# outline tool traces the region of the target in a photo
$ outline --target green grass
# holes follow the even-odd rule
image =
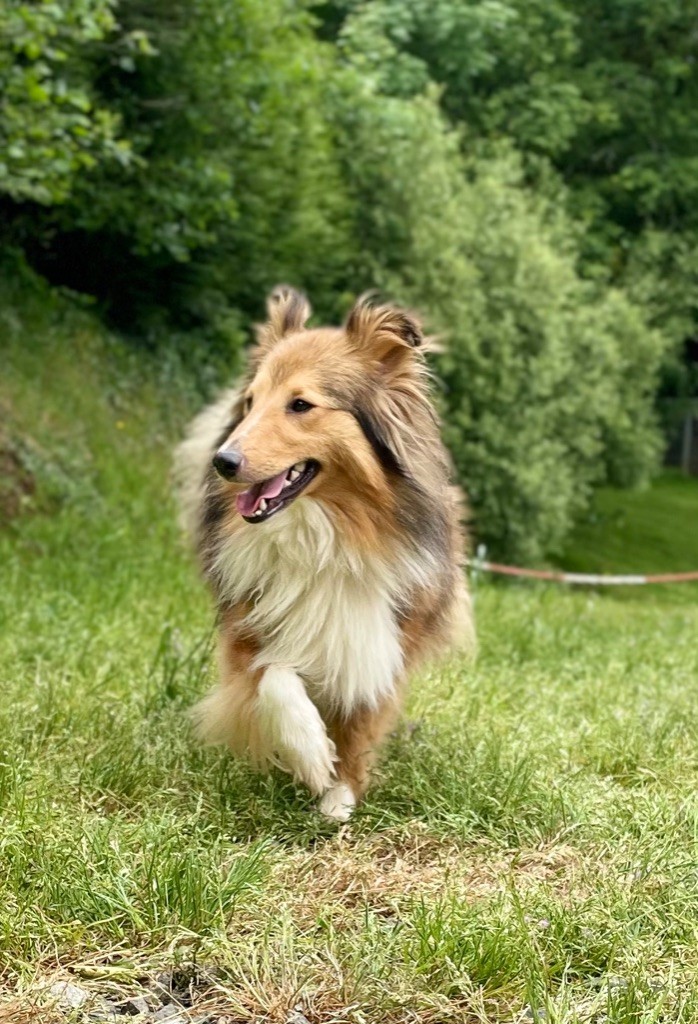
[[[667,471],[653,485],[651,490],[625,491],[606,489],[597,493],[592,512],[574,533],[562,560],[566,568],[579,571],[656,573],[698,570],[698,489],[695,478],[685,477],[677,471]]]
[[[6,430],[24,443],[39,482],[22,515],[0,529],[0,859],[0,968],[6,1011],[21,1020],[44,1014],[46,984],[69,975],[96,993],[135,993],[161,970],[174,967],[194,984],[193,1014],[225,1012],[230,1020],[284,1021],[297,1004],[311,1022],[512,1022],[545,1010],[549,1022],[698,1022],[697,589],[679,602],[659,587],[638,600],[544,586],[479,584],[476,599],[481,651],[476,665],[451,664],[414,682],[405,725],[391,741],[378,784],[352,823],[338,832],[318,817],[306,795],[281,775],[260,778],[222,752],[200,750],[192,740],[185,711],[211,682],[212,609],[178,536],[168,485],[169,454],[194,399],[162,365],[129,354],[99,335],[89,319],[41,302],[0,312],[8,359],[0,383]],[[610,569],[684,568],[695,564],[698,486],[669,478],[644,496],[602,497],[603,520],[574,538],[575,567]]]

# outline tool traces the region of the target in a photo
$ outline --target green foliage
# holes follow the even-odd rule
[[[436,362],[442,386],[446,436],[474,513],[477,537],[511,556],[530,560],[559,545],[576,516],[585,508],[594,486],[608,479],[628,486],[645,480],[656,463],[658,439],[651,401],[664,348],[663,336],[648,330],[641,314],[622,293],[581,279],[575,268],[576,231],[560,205],[525,189],[519,159],[506,148],[488,160],[463,163],[455,135],[446,131],[432,97],[412,100],[376,98],[351,119],[351,138],[362,154],[381,156],[355,165],[362,173],[354,181],[368,252],[375,254],[369,276],[391,294],[398,294],[431,315],[430,325],[443,335],[444,352]],[[371,195],[381,195],[380,207],[370,205]]]
[[[698,304],[695,99],[690,3],[677,0],[658,9],[647,0],[581,7],[576,0],[333,0],[318,7],[304,0],[240,0],[73,0],[62,4],[10,1],[0,15],[1,138],[6,156],[0,166],[4,243],[23,248],[33,266],[54,282],[96,296],[110,321],[152,347],[200,348],[236,370],[249,323],[259,316],[264,291],[284,279],[308,290],[319,318],[339,318],[355,293],[371,287],[418,307],[445,339],[448,352],[438,359],[447,439],[475,513],[478,535],[503,555],[529,559],[560,543],[600,482],[639,483],[655,468],[660,444],[652,406],[659,384],[667,394],[689,390],[693,378],[675,355],[694,330]]]
[[[332,129],[331,104],[326,85],[335,71],[333,54],[314,39],[306,13],[282,0],[228,4],[215,0],[152,3],[141,0],[123,0],[118,6],[121,35],[145,41],[127,63],[114,60],[109,46],[96,50],[92,64],[94,91],[121,127],[133,157],[126,168],[105,160],[77,181],[67,204],[21,230],[40,235],[38,266],[71,287],[92,292],[103,301],[114,322],[130,330],[197,329],[222,351],[241,347],[240,309],[245,317],[258,314],[266,290],[279,280],[291,279],[311,289],[321,308],[334,313],[347,262],[348,211]],[[54,253],[53,262],[47,262],[45,251]]]
[[[391,94],[413,95],[433,80],[442,88],[441,104],[452,123],[462,126],[469,151],[482,150],[506,136],[525,157],[529,180],[541,191],[551,165],[568,186],[567,207],[588,229],[577,245],[587,274],[626,287],[636,283],[636,262],[661,245],[662,257],[632,294],[635,301],[648,309],[653,323],[665,330],[674,348],[695,330],[698,285],[691,254],[698,246],[698,119],[698,65],[695,60],[695,5],[689,0],[658,4],[650,0],[580,3],[576,0],[380,0],[350,4],[340,0],[329,8],[341,11],[339,39],[346,51]]]
[[[108,41],[113,60],[131,60],[131,54],[147,50],[146,40],[137,33],[119,34],[114,14],[115,0],[71,0],[59,3],[31,3],[8,0],[0,7],[0,94],[3,98],[0,119],[0,190],[14,199],[48,204],[63,203],[70,195],[78,176],[104,160],[126,169],[132,156],[128,141],[120,137],[120,121],[114,112],[96,102],[89,62],[96,45]]]
[[[549,223],[553,212],[533,203],[492,167],[460,200],[470,215],[457,240],[461,253],[470,244],[478,288],[468,293],[455,280],[440,304],[458,333],[439,364],[446,384],[446,432],[462,479],[467,479],[480,537],[522,559],[541,557],[541,542],[550,550],[558,546],[570,525],[587,504],[593,486],[607,479],[630,486],[644,480],[655,463],[658,442],[650,401],[663,348],[622,294],[602,292],[579,279],[565,245],[565,223]]]

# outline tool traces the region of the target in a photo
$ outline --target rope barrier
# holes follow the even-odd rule
[[[688,582],[698,582],[698,571],[693,571],[678,573],[650,574],[592,574],[547,570],[538,570],[512,566],[491,562],[477,557],[468,561],[469,566],[476,572],[482,571],[505,576],[530,578],[574,585],[600,585],[605,586],[628,585],[633,586],[651,584],[664,584]]]

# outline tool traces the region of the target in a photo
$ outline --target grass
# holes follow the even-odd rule
[[[569,544],[563,559],[565,567],[576,571],[657,573],[689,571],[698,568],[698,529],[690,529],[698,520],[698,489],[694,478],[687,477],[676,471],[667,471],[653,485],[651,490],[625,491],[606,489],[597,494],[593,509],[584,523],[579,526]],[[690,588],[685,592],[695,599],[695,591]]]
[[[168,487],[169,453],[194,399],[167,369],[142,357],[137,366],[119,345],[102,337],[88,318],[42,300],[1,307],[8,359],[0,384],[6,444],[19,445],[34,480],[0,533],[0,859],[0,1014],[14,1020],[59,1020],[45,998],[48,984],[69,977],[97,993],[135,994],[160,971],[175,969],[191,984],[193,1016],[283,1022],[297,1005],[312,1024],[547,1020],[615,1024],[698,1021],[698,720],[695,693],[698,664],[696,588],[648,591],[640,599],[542,586],[478,584],[476,599],[481,649],[477,665],[449,664],[414,683],[405,725],[392,740],[376,788],[350,825],[337,831],[318,817],[306,796],[281,775],[260,778],[222,752],[200,750],[192,740],[185,712],[211,680],[211,607],[179,539]],[[603,495],[602,517],[575,537],[568,564],[601,569],[684,568],[696,543],[697,485],[669,479],[640,498]]]

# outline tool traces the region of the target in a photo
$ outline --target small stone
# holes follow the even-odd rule
[[[53,984],[49,989],[49,993],[53,998],[57,1000],[60,1007],[66,1009],[78,1009],[91,999],[91,993],[87,990],[70,982],[65,981]]]
[[[311,1024],[297,1006],[286,1019],[286,1024]]]
[[[173,981],[171,972],[164,972],[157,975],[152,979],[151,986],[159,993],[171,993],[173,986]]]
[[[168,1003],[157,1010],[152,1016],[152,1021],[163,1022],[168,1022],[168,1024],[184,1024],[184,1017],[182,1017],[177,1006],[173,1003]]]
[[[92,1008],[89,1013],[89,1019],[97,1024],[117,1024],[122,1014],[118,1005],[108,1000],[100,1000],[97,1005]]]
[[[150,1013],[150,1007],[146,999],[141,996],[136,996],[128,999],[122,1004],[122,1012],[131,1016],[146,1015]]]
[[[540,1022],[546,1022],[548,1019],[548,1015],[546,1009],[542,1007],[540,1007],[535,1010],[530,1006],[526,1006],[524,1013],[524,1020],[528,1020]]]

